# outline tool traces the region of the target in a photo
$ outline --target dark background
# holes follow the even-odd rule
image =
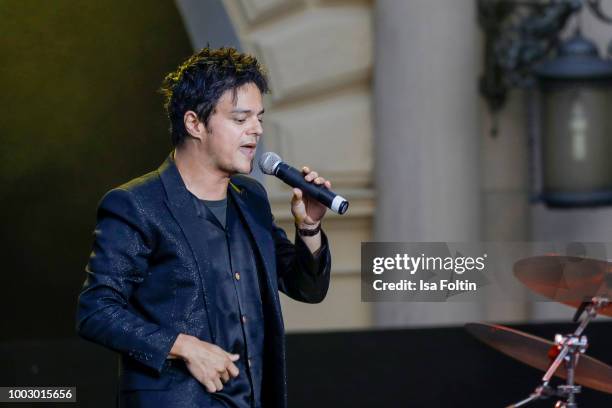
[[[2,142],[0,152],[0,197],[2,265],[3,284],[0,305],[5,317],[0,320],[0,341],[65,337],[74,334],[74,318],[77,295],[85,277],[84,270],[91,248],[97,203],[107,190],[128,180],[158,167],[172,149],[161,96],[157,91],[166,72],[172,70],[193,52],[174,2],[140,0],[123,2],[111,1],[21,1],[0,1],[0,133]]]

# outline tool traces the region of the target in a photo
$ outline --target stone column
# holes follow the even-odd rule
[[[375,128],[374,136],[377,201],[374,232],[376,241],[450,241],[475,242],[481,239],[481,195],[479,101],[477,79],[480,68],[480,43],[476,18],[476,2],[472,0],[378,0],[376,4],[376,26],[374,92]],[[376,303],[374,316],[377,326],[445,324],[476,320],[482,317],[482,306],[476,303],[406,303]]]

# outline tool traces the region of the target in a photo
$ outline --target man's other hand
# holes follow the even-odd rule
[[[184,360],[191,374],[210,392],[216,392],[223,389],[223,384],[238,376],[239,370],[234,363],[239,359],[239,355],[229,353],[216,345],[202,341],[195,337],[184,334],[179,334],[169,354],[169,358],[180,358]]]

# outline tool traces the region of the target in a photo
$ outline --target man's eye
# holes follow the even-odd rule
[[[264,122],[263,118],[258,118],[259,122],[262,123]]]
[[[240,119],[236,118],[233,120],[237,123],[242,124],[246,122],[246,119]]]

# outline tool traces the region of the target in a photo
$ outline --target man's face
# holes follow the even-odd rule
[[[229,175],[238,173],[247,174],[252,171],[256,148],[263,131],[262,124],[264,112],[261,93],[256,85],[252,83],[248,83],[237,89],[235,100],[231,90],[225,92],[219,100],[209,120],[205,142],[207,152],[214,167]]]

